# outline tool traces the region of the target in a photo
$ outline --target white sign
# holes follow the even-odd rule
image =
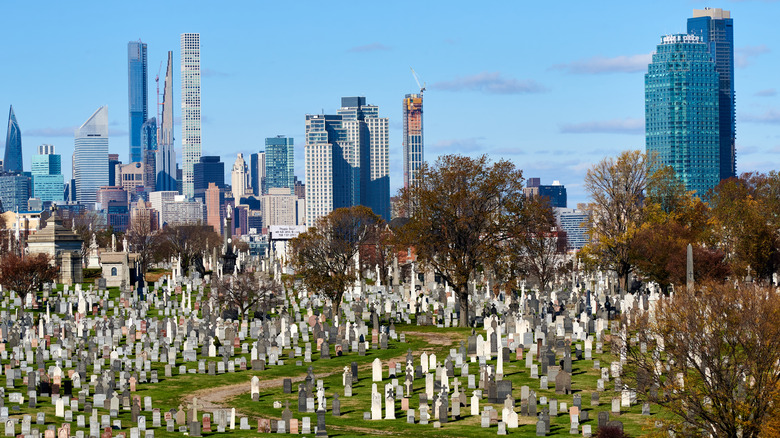
[[[288,240],[292,239],[296,237],[300,234],[306,231],[307,227],[303,225],[290,226],[274,225],[270,225],[269,228],[270,235],[272,240]]]

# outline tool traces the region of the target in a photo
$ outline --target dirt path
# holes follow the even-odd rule
[[[251,392],[250,382],[248,378],[247,382],[199,390],[185,395],[184,399],[185,403],[190,403],[197,397],[199,411],[212,413],[216,410],[227,408],[224,403],[234,397]],[[439,333],[407,331],[404,334],[423,338],[428,344],[440,346],[450,346],[460,337],[457,333]],[[281,387],[286,376],[281,378],[262,380],[259,383],[260,390]],[[391,434],[372,429],[356,427],[348,427],[348,429],[357,432],[375,434]],[[293,383],[301,382],[306,379],[306,374],[291,377]],[[342,372],[340,370],[324,374],[318,374],[317,378],[329,377]],[[371,368],[371,363],[359,367],[360,371]],[[390,360],[405,360],[406,354]],[[415,353],[420,353],[433,348],[425,348]],[[243,413],[236,412],[242,416],[249,416]]]

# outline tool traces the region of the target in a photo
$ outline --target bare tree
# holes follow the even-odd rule
[[[780,402],[780,296],[773,288],[750,284],[716,283],[698,286],[695,292],[683,292],[659,300],[652,314],[648,312],[625,318],[623,335],[616,337],[615,350],[625,358],[624,374],[642,396],[674,415],[673,419],[659,418],[665,429],[679,436],[758,437]]]
[[[382,219],[365,206],[356,206],[352,207],[336,209],[329,214],[320,218],[315,225],[291,241],[292,263],[295,269],[301,276],[309,291],[323,293],[333,300],[334,315],[338,313],[342,297],[346,289],[358,279],[359,271],[355,266],[355,257],[366,244],[373,241],[376,233],[385,227]]]
[[[249,310],[255,309],[265,314],[271,310],[280,303],[283,293],[281,286],[264,273],[244,272],[234,275],[226,275],[212,280],[211,293],[220,307],[224,309],[237,309],[242,316],[246,316]]]

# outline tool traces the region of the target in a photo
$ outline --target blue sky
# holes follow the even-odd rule
[[[304,114],[337,111],[342,96],[366,95],[368,102],[379,106],[381,116],[390,118],[391,193],[402,185],[401,98],[418,89],[408,67],[412,66],[427,84],[424,112],[425,154],[428,161],[441,154],[452,153],[510,159],[529,177],[541,177],[544,185],[558,179],[569,191],[569,207],[588,200],[581,186],[586,171],[593,163],[626,149],[644,149],[644,105],[643,74],[661,35],[684,32],[693,8],[716,7],[730,10],[735,23],[737,116],[737,172],[778,170],[780,159],[780,124],[779,79],[780,1],[726,1],[719,4],[680,0],[645,2],[607,1],[509,2],[422,1],[360,2],[184,2],[12,2],[3,6],[5,21],[1,27],[4,66],[0,71],[0,109],[13,105],[23,133],[25,170],[38,144],[53,143],[63,158],[63,172],[69,176],[74,130],[101,105],[109,105],[110,151],[126,162],[128,153],[127,76],[127,41],[140,39],[148,44],[150,117],[156,102],[154,78],[171,49],[174,53],[174,98],[179,100],[179,35],[184,32],[201,33],[203,155],[220,155],[229,169],[239,152],[249,154],[263,149],[266,136],[289,135],[296,142],[296,174],[303,179]]]

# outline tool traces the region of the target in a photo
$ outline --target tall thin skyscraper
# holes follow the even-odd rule
[[[171,191],[176,190],[177,185],[176,180],[176,155],[174,147],[173,120],[173,51],[168,51],[168,60],[164,85],[161,119],[158,128],[157,150],[156,157],[156,191]]]
[[[337,115],[306,115],[306,142],[305,149],[307,190],[306,194],[307,224],[314,224],[316,219],[338,208],[359,205],[370,207],[376,213],[388,221],[390,213],[389,188],[389,119],[378,117],[378,106],[366,104],[365,97],[344,97]]]
[[[181,78],[182,82],[181,93],[182,123],[183,183],[182,187],[183,193],[187,198],[193,198],[194,192],[193,165],[199,161],[201,154],[201,96],[200,89],[201,85],[200,68],[200,46],[198,33],[183,33],[181,37]]]
[[[698,196],[703,196],[720,182],[720,160],[719,101],[718,97],[719,77],[707,45],[696,35],[665,35],[654,53],[645,78],[646,147],[648,155],[657,155],[658,164],[673,167],[678,177],[685,184],[686,190],[695,191]]]
[[[147,45],[139,41],[128,42],[128,96],[129,118],[129,162],[143,162],[142,128],[148,117],[148,93],[147,70]]]
[[[4,171],[8,173],[23,173],[23,161],[21,137],[21,132],[12,106],[11,105],[9,113],[8,127],[5,148],[5,152],[3,166]]]
[[[403,154],[404,176],[404,187],[408,188],[416,182],[417,178],[417,173],[424,160],[423,133],[423,94],[407,94],[403,100]]]
[[[267,194],[271,188],[288,188],[293,194],[294,186],[294,139],[283,136],[279,136],[265,139],[265,192],[262,194]]]
[[[719,76],[719,91],[718,95],[719,103],[719,137],[720,165],[719,174],[721,180],[736,176],[735,138],[736,134],[735,108],[733,21],[729,12],[718,8],[706,8],[701,10],[694,9],[692,18],[688,18],[687,27],[688,33],[698,36],[708,47],[710,53],[715,63],[715,69]]]
[[[146,192],[156,191],[156,155],[158,146],[157,141],[157,130],[158,130],[156,118],[152,117],[143,124],[142,131],[142,145],[144,176],[144,187]]]
[[[266,194],[267,190],[265,186],[266,184],[266,151],[260,151],[257,153],[250,155],[250,181],[252,189],[254,195],[258,196]]]
[[[75,133],[75,141],[73,157],[73,175],[76,185],[77,200],[82,203],[95,203],[98,189],[102,186],[109,185],[108,176],[108,126],[107,107],[102,105]]]

